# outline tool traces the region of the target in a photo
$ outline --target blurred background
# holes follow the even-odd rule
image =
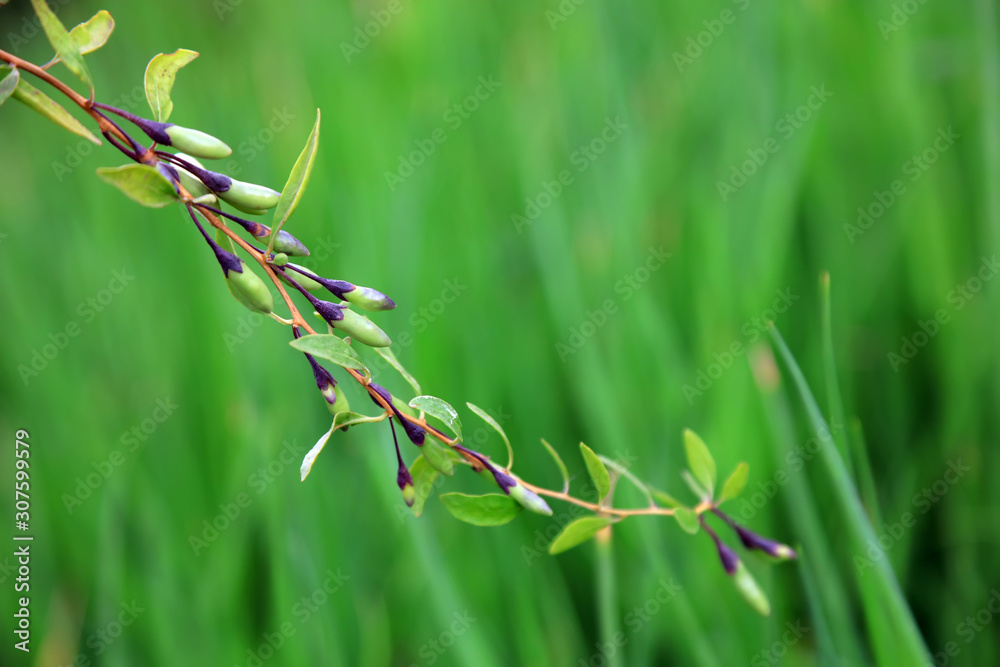
[[[563,454],[578,489],[585,479],[580,440],[686,501],[682,429],[690,426],[712,447],[722,475],[747,460],[750,484],[729,509],[753,529],[803,549],[796,564],[745,561],[773,602],[770,618],[756,616],[730,584],[706,535],[688,536],[670,519],[634,518],[613,529],[614,593],[607,619],[622,633],[610,646],[600,633],[594,544],[553,557],[544,553],[569,507],[486,530],[457,522],[434,497],[416,520],[398,497],[390,435],[385,423],[336,434],[303,483],[298,463],[330,422],[305,361],[287,345],[288,330],[250,314],[228,294],[212,256],[180,209],[143,209],[94,177],[95,168],[123,163],[110,146],[96,148],[10,101],[0,112],[3,207],[0,211],[0,411],[2,496],[12,498],[14,432],[31,432],[33,653],[17,653],[6,630],[0,663],[41,665],[750,665],[885,664],[860,597],[877,559],[891,562],[936,665],[997,663],[1000,593],[998,457],[997,252],[1000,247],[1000,76],[994,3],[696,3],[513,2],[494,7],[448,3],[225,0],[158,3],[74,0],[54,4],[67,27],[108,8],[118,24],[109,44],[88,58],[100,101],[146,115],[142,73],[151,56],[184,46],[202,54],[176,77],[173,122],[217,135],[235,149],[220,171],[280,189],[321,107],[324,127],[311,185],[288,229],[312,248],[311,268],[387,292],[400,306],[374,317],[425,391],[457,405],[477,448],[503,461],[503,442],[463,407],[468,400],[494,412],[514,442],[521,477],[557,488],[560,477],[538,441],[543,436]],[[773,364],[764,322],[771,319],[786,338],[836,435],[845,443],[880,544],[859,552],[847,543],[815,435],[782,363]],[[52,55],[26,0],[0,8],[0,48],[41,64]],[[833,352],[846,418],[839,416],[824,365],[820,275],[830,272]],[[5,629],[13,611],[13,557],[0,555]],[[494,490],[463,469],[440,488],[476,493]],[[389,370],[377,381],[406,397],[406,385]],[[358,409],[368,401],[348,387]]]

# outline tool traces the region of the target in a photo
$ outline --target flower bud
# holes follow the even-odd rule
[[[786,545],[763,537],[737,524],[732,525],[742,543],[747,549],[754,550],[761,550],[771,557],[782,560],[788,560],[797,558],[797,554],[794,549]]]
[[[288,264],[288,256],[286,253],[278,252],[273,255],[270,262],[276,266],[284,266]]]
[[[349,403],[339,384],[334,383],[334,401],[330,403],[328,399],[327,406],[331,414],[335,416],[339,413],[350,411]],[[348,430],[346,426],[343,430]]]
[[[387,347],[392,344],[390,338],[376,325],[365,317],[356,313],[349,309],[338,309],[343,314],[339,320],[331,320],[325,316],[324,317],[333,327],[342,331],[356,340],[371,347]]]
[[[317,387],[330,405],[335,404],[337,398],[335,389],[336,381],[329,372],[318,363],[313,356],[309,354],[305,355],[311,366],[313,372]]]
[[[293,273],[287,273],[287,275],[305,289],[311,292],[322,291],[324,286],[310,277],[308,273],[300,273],[298,269],[306,270],[298,265],[289,262],[285,267],[293,270]]]
[[[201,158],[212,159],[220,159],[228,157],[232,154],[232,149],[222,141],[204,132],[171,124],[167,124],[163,131],[170,141],[161,143],[165,143],[187,153]]]
[[[279,230],[274,242],[273,249],[277,252],[281,252],[291,256],[309,256],[311,251],[300,241],[292,235],[284,230]],[[269,232],[262,238],[266,239]]]
[[[371,288],[355,285],[353,289],[343,291],[341,298],[359,307],[369,311],[393,310],[396,306],[394,301],[384,294]]]
[[[252,311],[268,314],[272,312],[274,304],[272,295],[266,284],[255,273],[248,269],[243,261],[239,259],[240,265],[240,271],[232,270],[227,272],[226,279],[227,285],[231,293],[235,298]]]
[[[211,193],[210,189],[200,180],[187,170],[182,167],[175,167],[181,185],[195,198],[202,197]]]
[[[334,322],[338,322],[344,318],[344,309],[330,302],[314,299],[311,302],[319,316],[332,326]]]
[[[526,488],[522,484],[518,484],[508,489],[508,494],[528,510],[544,515],[551,516],[553,512],[546,502],[539,496]]]
[[[241,210],[245,207],[251,209],[269,209],[276,206],[280,197],[280,193],[264,186],[231,179],[230,186],[223,191],[216,190],[222,199]]]
[[[423,446],[425,441],[425,435],[426,431],[419,425],[413,423],[398,416],[399,412],[394,408],[397,414],[397,417],[401,423],[408,437],[413,443],[419,447]]]
[[[407,505],[412,507],[416,498],[416,494],[412,476],[406,466],[400,461],[397,477],[397,483],[402,493],[404,501]]]
[[[735,572],[733,574],[733,580],[738,590],[747,603],[756,611],[763,616],[768,616],[770,613],[770,605],[768,599],[759,586],[746,567],[742,562],[738,562]]]
[[[734,550],[722,541],[713,535],[713,538],[715,542],[720,560],[727,574],[734,574],[741,562],[738,556]]]

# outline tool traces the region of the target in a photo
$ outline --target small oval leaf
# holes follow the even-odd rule
[[[409,470],[412,478],[415,492],[414,502],[410,507],[414,515],[417,517],[421,516],[426,502],[434,488],[434,484],[437,479],[439,471],[429,464],[422,454],[413,461]]]
[[[42,27],[50,43],[65,66],[85,83],[93,95],[93,84],[80,50],[76,42],[70,35],[45,0],[31,0]]]
[[[740,462],[727,479],[723,486],[718,502],[721,503],[727,500],[737,497],[742,492],[746,485],[748,478],[749,469],[747,462]]]
[[[475,496],[458,493],[448,493],[440,496],[441,501],[452,515],[460,520],[473,525],[489,527],[503,525],[514,519],[524,509],[519,503],[509,496],[504,494],[491,494]]]
[[[12,97],[44,116],[53,122],[90,141],[97,145],[101,145],[101,140],[83,125],[63,107],[36,88],[23,78],[18,81]]]
[[[17,87],[20,78],[19,71],[15,68],[0,68],[0,75],[6,74],[0,81],[0,105],[2,105],[13,93]]]
[[[454,476],[454,464],[453,460],[448,453],[448,449],[443,446],[434,439],[426,439],[421,449],[424,457],[430,465],[441,473],[447,476]]]
[[[649,489],[654,497],[668,507],[673,508],[683,507],[683,504],[671,495],[667,493],[654,488]]]
[[[171,91],[174,84],[177,71],[199,56],[197,52],[185,49],[179,49],[170,54],[161,53],[151,59],[146,68],[144,82],[146,97],[152,111],[153,119],[158,122],[166,122],[172,112],[173,106],[170,96]]]
[[[485,421],[491,426],[500,434],[506,445],[508,453],[508,463],[505,469],[510,470],[513,465],[513,450],[510,442],[500,424],[493,419],[485,410],[471,403],[467,402],[467,406],[477,415]]]
[[[318,146],[321,116],[320,109],[317,109],[316,118],[314,125],[305,146],[294,164],[275,208],[271,238],[268,248],[269,252],[273,247],[273,239],[297,207],[307,185],[313,166]]]
[[[345,368],[367,372],[366,368],[354,349],[342,339],[335,335],[329,334],[310,334],[291,341],[289,345],[298,350],[325,359]]]
[[[434,417],[440,420],[450,428],[455,434],[459,440],[463,439],[462,425],[458,413],[449,403],[439,398],[428,395],[418,396],[409,401],[409,406],[416,409],[421,410]]]
[[[612,517],[584,517],[572,522],[566,526],[550,545],[549,553],[553,555],[566,551],[592,538],[602,529],[616,522]]]
[[[80,54],[86,54],[97,50],[105,44],[113,31],[115,26],[114,20],[109,12],[105,10],[101,10],[85,23],[79,24],[69,31],[69,35],[75,44]]]
[[[714,460],[705,444],[698,435],[689,429],[685,429],[684,435],[685,450],[690,470],[694,477],[705,490],[709,498],[712,496],[715,486],[717,472]]]
[[[405,369],[390,347],[376,347],[372,348],[393,367],[407,382],[418,396],[423,393],[416,379]],[[296,279],[301,281],[301,277],[297,276]]]
[[[684,507],[676,507],[673,515],[682,529],[691,534],[696,534],[700,527],[696,513],[691,509]]]
[[[131,164],[112,168],[97,168],[97,174],[102,180],[116,187],[132,200],[144,206],[155,208],[160,208],[180,200],[173,186],[155,167],[143,164]]]
[[[587,446],[583,443],[580,443],[580,448],[589,474],[594,483],[598,493],[599,501],[603,501],[610,491],[610,476],[606,467],[596,454]]]

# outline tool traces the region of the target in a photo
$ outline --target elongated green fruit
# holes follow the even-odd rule
[[[356,286],[351,291],[345,291],[342,298],[352,304],[369,311],[393,310],[397,306],[392,299],[377,290],[368,287]]]
[[[169,125],[164,129],[170,140],[170,145],[188,154],[207,159],[222,159],[232,155],[232,149],[222,141],[210,135],[200,131],[176,125]]]
[[[371,347],[387,347],[391,344],[391,340],[379,327],[362,315],[356,313],[348,308],[343,308],[343,319],[334,321],[331,325],[360,342]]]
[[[305,289],[311,292],[316,292],[324,290],[324,286],[305,275],[297,272],[291,272],[287,274]],[[307,270],[298,265],[290,263],[286,266],[291,267],[299,268]]]
[[[264,186],[244,182],[232,179],[231,185],[227,191],[218,193],[220,198],[241,210],[250,209],[269,209],[276,206],[280,197],[280,193]]]
[[[273,250],[277,252],[281,252],[291,256],[295,256],[302,257],[310,255],[310,251],[304,244],[295,237],[284,230],[279,230],[274,243]],[[262,242],[268,238],[269,232],[261,237]]]

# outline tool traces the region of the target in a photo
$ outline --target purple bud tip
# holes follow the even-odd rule
[[[503,492],[509,495],[511,488],[517,486],[517,480],[511,476],[492,466],[490,466],[491,473],[492,473],[497,484]]]
[[[417,446],[423,446],[426,432],[420,425],[412,423],[400,417],[400,421],[410,440]]]
[[[156,167],[157,171],[167,179],[173,185],[175,192],[179,192],[179,176],[177,171],[171,165],[161,162],[157,162]]]
[[[741,526],[734,524],[734,528],[742,543],[747,549],[754,550],[760,550],[773,557],[787,560],[797,558],[797,554],[794,550],[788,546],[761,536]]]
[[[405,466],[401,464],[397,473],[397,484],[402,491],[406,485],[413,486],[413,479],[411,474]]]
[[[132,122],[138,127],[151,139],[157,143],[167,146],[172,146],[172,140],[165,130],[174,125],[170,123],[158,122],[145,119],[133,118]]]
[[[373,382],[368,384],[372,390],[385,400],[387,404],[391,407],[392,405],[392,397],[390,393],[385,389],[379,385]],[[375,402],[378,406],[378,402],[372,397],[373,402]]]
[[[330,373],[318,363],[312,355],[306,353],[306,357],[312,368],[317,387],[321,392],[329,404],[333,405],[336,400],[336,395],[334,388],[337,382]]]
[[[224,274],[228,279],[228,274],[232,271],[239,273],[243,272],[242,264],[238,257],[233,253],[221,247],[213,242],[212,247],[218,261],[224,272]]]
[[[321,317],[329,323],[337,321],[343,320],[344,316],[341,308],[334,303],[316,299],[312,304]]]
[[[329,291],[339,298],[344,299],[346,294],[356,289],[356,286],[346,281],[316,277],[315,279]]]
[[[727,574],[731,575],[735,574],[740,561],[738,556],[735,551],[719,539],[716,539],[716,544],[719,556],[723,566]]]
[[[232,185],[232,179],[225,175],[214,172],[201,168],[196,165],[184,162],[183,167],[201,181],[207,187],[215,193],[223,193],[229,190]]]

